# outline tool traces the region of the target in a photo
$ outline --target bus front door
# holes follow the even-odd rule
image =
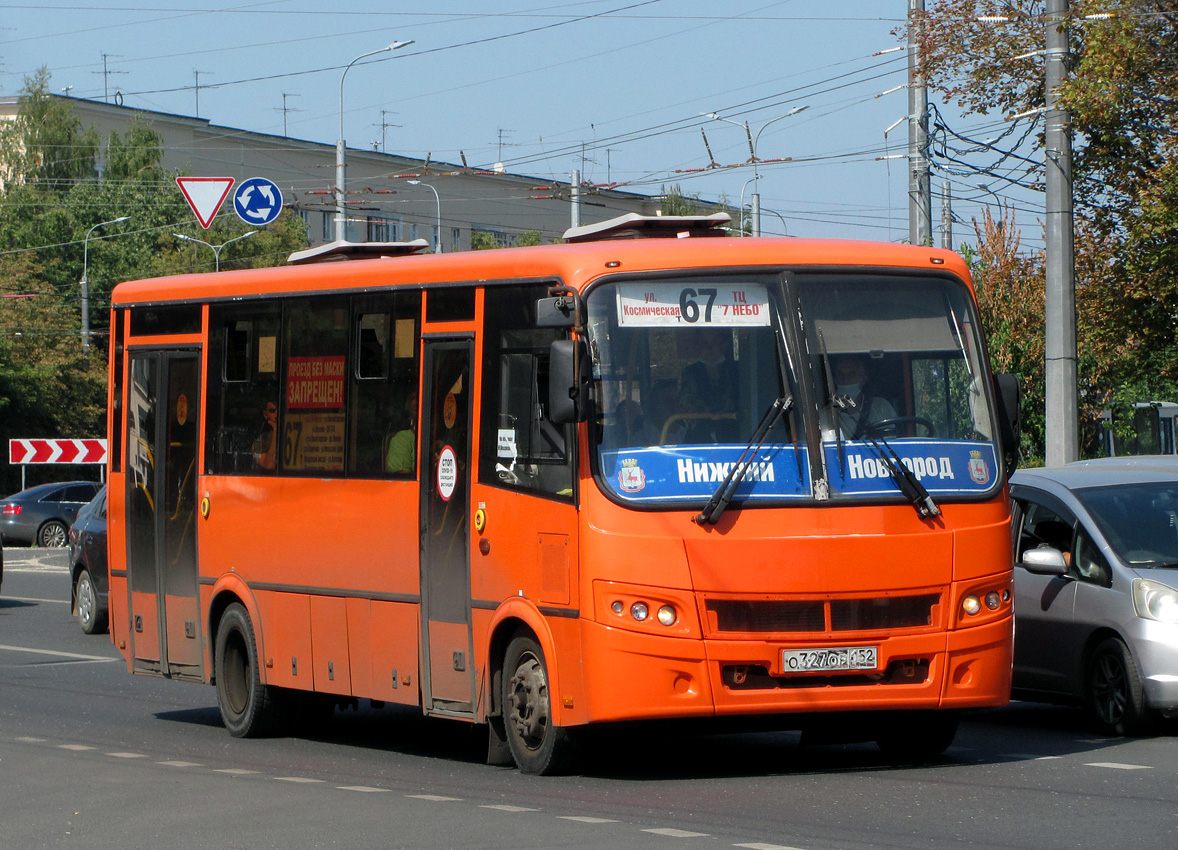
[[[127,563],[133,667],[137,671],[150,672],[169,677],[203,679],[196,552],[197,450],[200,362],[198,350],[132,350],[127,411]]]
[[[472,650],[469,542],[469,522],[472,391],[471,380],[472,344],[468,341],[427,341],[425,346],[422,439],[421,562],[423,707],[430,713],[469,715],[473,713],[474,673]]]

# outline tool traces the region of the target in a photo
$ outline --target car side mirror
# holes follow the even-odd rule
[[[590,360],[587,346],[584,341],[579,340],[554,340],[550,345],[549,384],[549,401],[548,420],[557,425],[587,421],[590,408],[591,382]]]
[[[1068,568],[1062,552],[1052,547],[1046,546],[1042,546],[1032,549],[1028,549],[1023,552],[1021,566],[1029,572],[1038,575],[1062,576],[1067,574]]]

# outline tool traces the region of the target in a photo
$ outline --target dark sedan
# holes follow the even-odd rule
[[[38,485],[0,500],[0,535],[5,543],[20,545],[39,545],[45,547],[62,547],[68,543],[68,531],[81,507],[95,497],[101,485],[97,482],[77,481]]]
[[[106,499],[107,490],[104,485],[96,496],[79,510],[76,520],[69,531],[72,610],[75,614],[84,633],[91,634],[106,631],[108,620],[107,504]]]

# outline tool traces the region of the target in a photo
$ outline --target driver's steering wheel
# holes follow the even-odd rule
[[[913,425],[924,428],[927,432],[925,436],[930,437],[934,436],[936,429],[934,424],[926,418],[915,416],[899,416],[885,419],[866,424],[864,431],[871,436],[896,436],[902,426]]]

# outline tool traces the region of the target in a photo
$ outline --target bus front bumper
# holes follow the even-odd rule
[[[767,640],[709,640],[670,638],[637,633],[582,620],[584,693],[590,695],[587,722],[605,722],[665,718],[903,709],[960,709],[1004,705],[1009,700],[1011,661],[1011,622],[1008,618],[985,625],[948,632],[850,641],[807,643]],[[873,671],[791,674],[783,673],[782,650],[870,645],[878,650],[878,665]]]

